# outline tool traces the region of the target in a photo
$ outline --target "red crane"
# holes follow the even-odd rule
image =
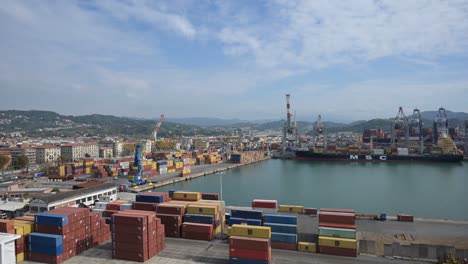
[[[157,135],[158,131],[161,126],[164,119],[164,114],[161,114],[160,117],[159,121],[157,122],[153,131],[151,134],[149,139],[155,144],[157,139]]]

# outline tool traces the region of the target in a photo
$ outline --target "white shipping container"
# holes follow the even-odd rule
[[[21,237],[20,235],[1,233],[0,234],[0,263],[16,263],[16,261],[15,240]]]
[[[93,208],[92,211],[93,212],[99,213],[102,217],[103,211],[105,211],[105,209],[103,209]]]
[[[105,210],[108,203],[109,202],[96,202],[95,204],[95,208],[97,209],[101,209]]]
[[[126,204],[121,204],[120,207],[120,211],[129,210],[133,209],[132,208],[132,204],[130,203],[124,203]]]
[[[121,161],[120,166],[122,169],[126,169],[129,168],[129,164],[131,163],[128,162],[122,162]]]
[[[384,154],[384,150],[382,149],[373,149],[373,154],[376,155],[383,155]]]

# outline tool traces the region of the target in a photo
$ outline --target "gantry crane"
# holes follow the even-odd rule
[[[439,138],[444,138],[448,136],[448,121],[445,109],[446,108],[440,107],[436,116],[434,120],[433,129],[434,127],[434,144],[438,143]]]
[[[404,130],[405,144],[405,146],[408,146],[409,142],[409,124],[408,119],[405,115],[402,107],[400,105],[399,110],[399,111],[395,119],[393,120],[391,128],[391,143],[393,147],[398,139],[398,135],[396,135],[397,131],[399,131]]]
[[[409,120],[409,125],[411,128],[411,132],[413,137],[416,133],[419,137],[420,145],[420,154],[423,154],[424,148],[424,138],[422,129],[423,127],[422,119],[421,115],[420,110],[416,108],[416,109],[413,110],[413,114]]]
[[[315,141],[317,141],[321,136],[323,139],[324,149],[328,148],[327,147],[327,140],[326,129],[325,125],[322,121],[321,119],[321,115],[319,113],[318,118],[314,123],[313,126],[312,130],[313,128],[312,134],[315,135],[316,135],[316,137]]]

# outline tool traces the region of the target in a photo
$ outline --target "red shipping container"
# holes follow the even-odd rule
[[[355,211],[352,209],[348,209],[332,208],[320,208],[320,212],[336,212],[347,213],[351,213],[355,214]]]
[[[181,225],[182,223],[182,217],[178,215],[162,214],[157,214],[156,217],[160,219],[161,219],[161,223],[165,225]]]
[[[158,204],[156,210],[157,214],[164,214],[175,215],[179,215],[181,216],[185,214],[185,210],[186,206],[182,205],[178,205],[174,204],[170,205],[166,204]]]
[[[264,200],[256,199],[252,201],[252,207],[255,208],[267,208],[276,209],[277,207],[277,201],[275,200]]]
[[[289,250],[296,251],[297,249],[297,244],[295,243],[277,242],[271,242],[271,248],[278,249]]]
[[[266,250],[271,247],[270,240],[271,239],[253,238],[235,236],[231,236],[229,239],[229,246],[235,248],[243,249],[262,250]]]
[[[141,210],[152,211],[156,212],[157,204],[155,203],[137,202],[133,202],[133,204],[132,208],[137,210]]]
[[[414,222],[414,217],[412,215],[402,214],[398,214],[397,216],[397,220],[399,221],[406,222]]]
[[[140,262],[144,262],[148,260],[149,258],[148,252],[143,253],[139,253],[133,252],[112,250],[112,257],[116,259],[126,260]]]
[[[203,200],[220,200],[220,195],[215,193],[202,193],[201,195]]]
[[[205,233],[212,233],[213,231],[213,225],[211,224],[207,224],[189,223],[183,223],[182,226],[182,232],[186,232]]]
[[[319,223],[323,222],[330,223],[344,224],[351,225],[355,225],[355,214],[349,213],[344,213],[328,212],[324,212],[320,211],[319,214]]]
[[[249,259],[269,261],[271,258],[271,248],[269,248],[265,251],[246,249],[230,248],[229,253],[229,257],[244,258]]]
[[[156,212],[147,211],[143,210],[128,210],[120,212],[119,211],[119,215],[137,215],[146,216],[148,224],[150,224],[155,223],[156,213]]]
[[[304,214],[309,215],[316,215],[318,211],[317,208],[305,208],[304,210]]]
[[[55,226],[39,224],[36,224],[35,228],[35,232],[41,233],[52,234],[62,235],[66,234],[70,232],[69,225],[59,226]]]
[[[145,252],[145,248],[147,248],[147,245],[145,244],[128,243],[124,242],[112,242],[112,247],[114,250],[121,251],[125,251],[139,253],[143,253]]]
[[[15,232],[14,228],[14,224],[13,220],[10,220],[0,219],[0,232],[14,234]]]
[[[212,232],[208,233],[192,232],[183,231],[182,234],[182,238],[187,239],[200,240],[207,241],[211,241],[213,238],[213,234]]]
[[[55,256],[42,254],[36,253],[28,253],[27,255],[27,259],[33,261],[51,264],[58,264],[63,262],[64,261],[62,257],[62,255]]]
[[[333,255],[340,256],[357,257],[357,253],[356,249],[341,248],[335,247],[320,246],[319,248],[319,252],[322,254]]]
[[[136,215],[117,213],[119,214],[115,214],[112,216],[112,220],[113,224],[118,225],[118,224],[134,226],[146,227],[148,223],[148,217],[143,215]]]
[[[106,210],[112,210],[119,211],[120,209],[120,205],[124,203],[122,202],[111,202],[106,205]]]
[[[356,229],[356,225],[343,224],[331,223],[324,222],[320,222],[319,225],[321,227],[339,228],[348,229]]]
[[[131,234],[135,235],[139,235],[148,232],[147,227],[148,226],[134,226],[130,227],[127,225],[119,224],[115,224],[113,227],[113,232],[120,234],[131,235]]]
[[[117,210],[106,210],[102,212],[102,216],[105,217],[110,217],[114,214],[120,212]]]

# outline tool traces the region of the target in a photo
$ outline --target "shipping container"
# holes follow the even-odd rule
[[[319,236],[319,245],[322,246],[331,247],[335,247],[351,249],[357,249],[357,243],[356,239],[338,238],[331,237]]]
[[[260,210],[244,210],[232,209],[231,212],[231,217],[241,218],[248,219],[255,219],[262,220],[263,218],[263,212]]]
[[[243,237],[235,236],[231,236],[229,239],[229,245],[230,247],[247,249],[260,250],[268,250],[271,246],[270,239],[259,238]]]
[[[234,217],[230,217],[229,220],[229,226],[231,226],[235,224],[240,224],[256,226],[262,226],[262,220],[254,219],[247,219]]]
[[[262,225],[269,227],[270,227],[272,232],[281,233],[297,234],[297,225],[284,224],[274,223],[268,223],[266,222]]]
[[[264,218],[264,222],[273,223],[286,224],[297,225],[297,216],[293,215],[289,215],[273,214],[265,214]]]
[[[357,251],[356,249],[352,249],[335,247],[319,246],[319,251],[321,254],[325,254],[332,255],[340,256],[357,257]]]
[[[186,222],[196,223],[209,224],[215,224],[215,221],[214,216],[206,215],[189,214],[185,214],[183,217],[183,221]]]
[[[279,205],[279,207],[278,211],[281,212],[298,213],[303,213],[304,209],[304,207],[303,206],[291,205]]]
[[[256,199],[252,201],[251,206],[253,208],[269,208],[276,209],[277,207],[277,200],[264,200]]]
[[[281,233],[271,232],[271,241],[274,242],[278,242],[293,243],[297,243],[297,234]]]
[[[298,250],[299,251],[303,252],[316,253],[317,246],[316,243],[306,242],[298,242],[297,246]]]
[[[355,239],[356,237],[356,230],[352,229],[333,228],[325,227],[319,227],[318,230],[319,231],[318,234],[320,236],[332,237],[343,238]]]
[[[271,238],[271,229],[268,227],[257,226],[243,225],[234,225],[228,228],[228,235],[231,236],[254,237],[257,238]]]

